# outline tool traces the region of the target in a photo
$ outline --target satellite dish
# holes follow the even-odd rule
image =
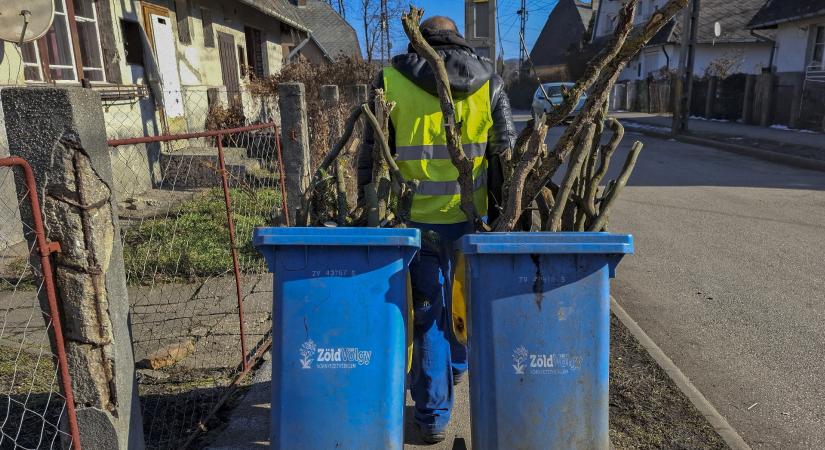
[[[720,22],[718,22],[718,21],[714,23],[714,34],[717,38],[721,36],[722,32],[722,30]]]
[[[0,40],[12,42],[20,44],[38,39],[47,33],[53,22],[55,11],[53,0],[0,0]]]

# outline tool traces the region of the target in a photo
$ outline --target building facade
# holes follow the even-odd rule
[[[771,67],[773,40],[769,33],[764,34],[752,33],[745,26],[766,0],[744,0],[736,2],[725,0],[701,0],[695,55],[694,75],[700,77],[707,75],[724,75],[719,72],[757,74]],[[660,31],[628,65],[621,75],[620,80],[634,80],[663,77],[669,72],[677,70],[682,36],[680,14]],[[604,41],[613,33],[622,1],[602,1],[598,8],[593,38],[595,42]],[[661,7],[665,4],[667,0],[640,0],[635,20],[636,25],[644,22]],[[715,32],[716,28],[721,31],[718,37]]]

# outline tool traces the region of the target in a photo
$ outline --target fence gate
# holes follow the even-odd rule
[[[269,123],[214,131],[109,140],[114,165],[121,172],[114,179],[116,191],[121,192],[119,214],[129,294],[133,341],[147,448],[154,449],[179,449],[192,445],[205,432],[221,422],[213,420],[216,410],[237,392],[235,388],[245,383],[246,375],[270,345],[272,280],[264,261],[252,245],[251,238],[254,227],[274,225],[286,207],[283,170],[277,126]],[[143,188],[116,185],[152,174],[152,184]],[[131,157],[149,154],[158,155],[144,164],[133,164]]]
[[[28,163],[20,157],[0,158],[0,221],[3,232],[0,236],[0,449],[62,449],[70,446],[76,450],[80,449],[79,433],[71,382],[69,375],[58,302],[56,297],[49,255],[60,248],[46,240],[34,176]]]

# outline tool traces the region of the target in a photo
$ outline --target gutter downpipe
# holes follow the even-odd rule
[[[758,40],[764,42],[768,42],[772,44],[770,56],[769,61],[769,66],[768,68],[771,73],[774,71],[774,63],[776,51],[776,47],[777,45],[776,40],[768,38],[755,32],[754,29],[749,30],[750,34]]]

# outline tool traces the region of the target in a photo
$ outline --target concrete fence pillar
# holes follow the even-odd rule
[[[750,124],[753,120],[753,112],[754,92],[756,81],[756,75],[747,75],[745,85],[743,98],[742,113],[741,119],[743,123]]]
[[[790,81],[792,85],[792,92],[791,107],[789,123],[789,128],[801,128],[801,112],[803,96],[804,80],[804,74],[800,73],[798,74],[790,75]]]
[[[772,117],[772,111],[774,91],[774,87],[775,77],[772,73],[760,74],[757,83],[758,101],[760,102],[759,109],[759,125],[766,127],[771,125]]]
[[[119,449],[140,450],[144,448],[142,421],[134,374],[134,360],[129,320],[129,305],[115,195],[112,185],[112,170],[99,94],[89,89],[75,88],[8,88],[0,91],[8,144],[14,153],[26,159],[34,170],[41,198],[47,238],[60,244],[61,252],[54,255],[55,284],[62,315],[64,335],[81,437],[81,446],[85,449]],[[30,221],[32,212],[22,208],[23,221]]]
[[[637,81],[629,81],[627,84],[627,109],[630,111],[639,111],[638,104],[638,86],[639,86]]]
[[[650,103],[650,84],[649,80],[645,79],[645,80],[637,80],[638,86],[637,91],[638,99],[639,111],[647,113],[651,112]]]
[[[354,85],[344,86],[344,96],[345,100],[354,105],[362,104],[368,101],[368,86],[365,84],[358,84]]]
[[[710,119],[714,117],[714,108],[716,101],[717,91],[719,78],[716,76],[711,76],[708,80],[708,86],[705,100],[704,111],[704,117]]]
[[[291,225],[296,223],[296,211],[300,206],[300,200],[304,191],[308,189],[311,179],[311,157],[309,145],[309,138],[305,88],[302,83],[282,83],[277,86],[281,119],[281,134],[282,154],[286,176],[285,182],[289,207],[289,216]]]

